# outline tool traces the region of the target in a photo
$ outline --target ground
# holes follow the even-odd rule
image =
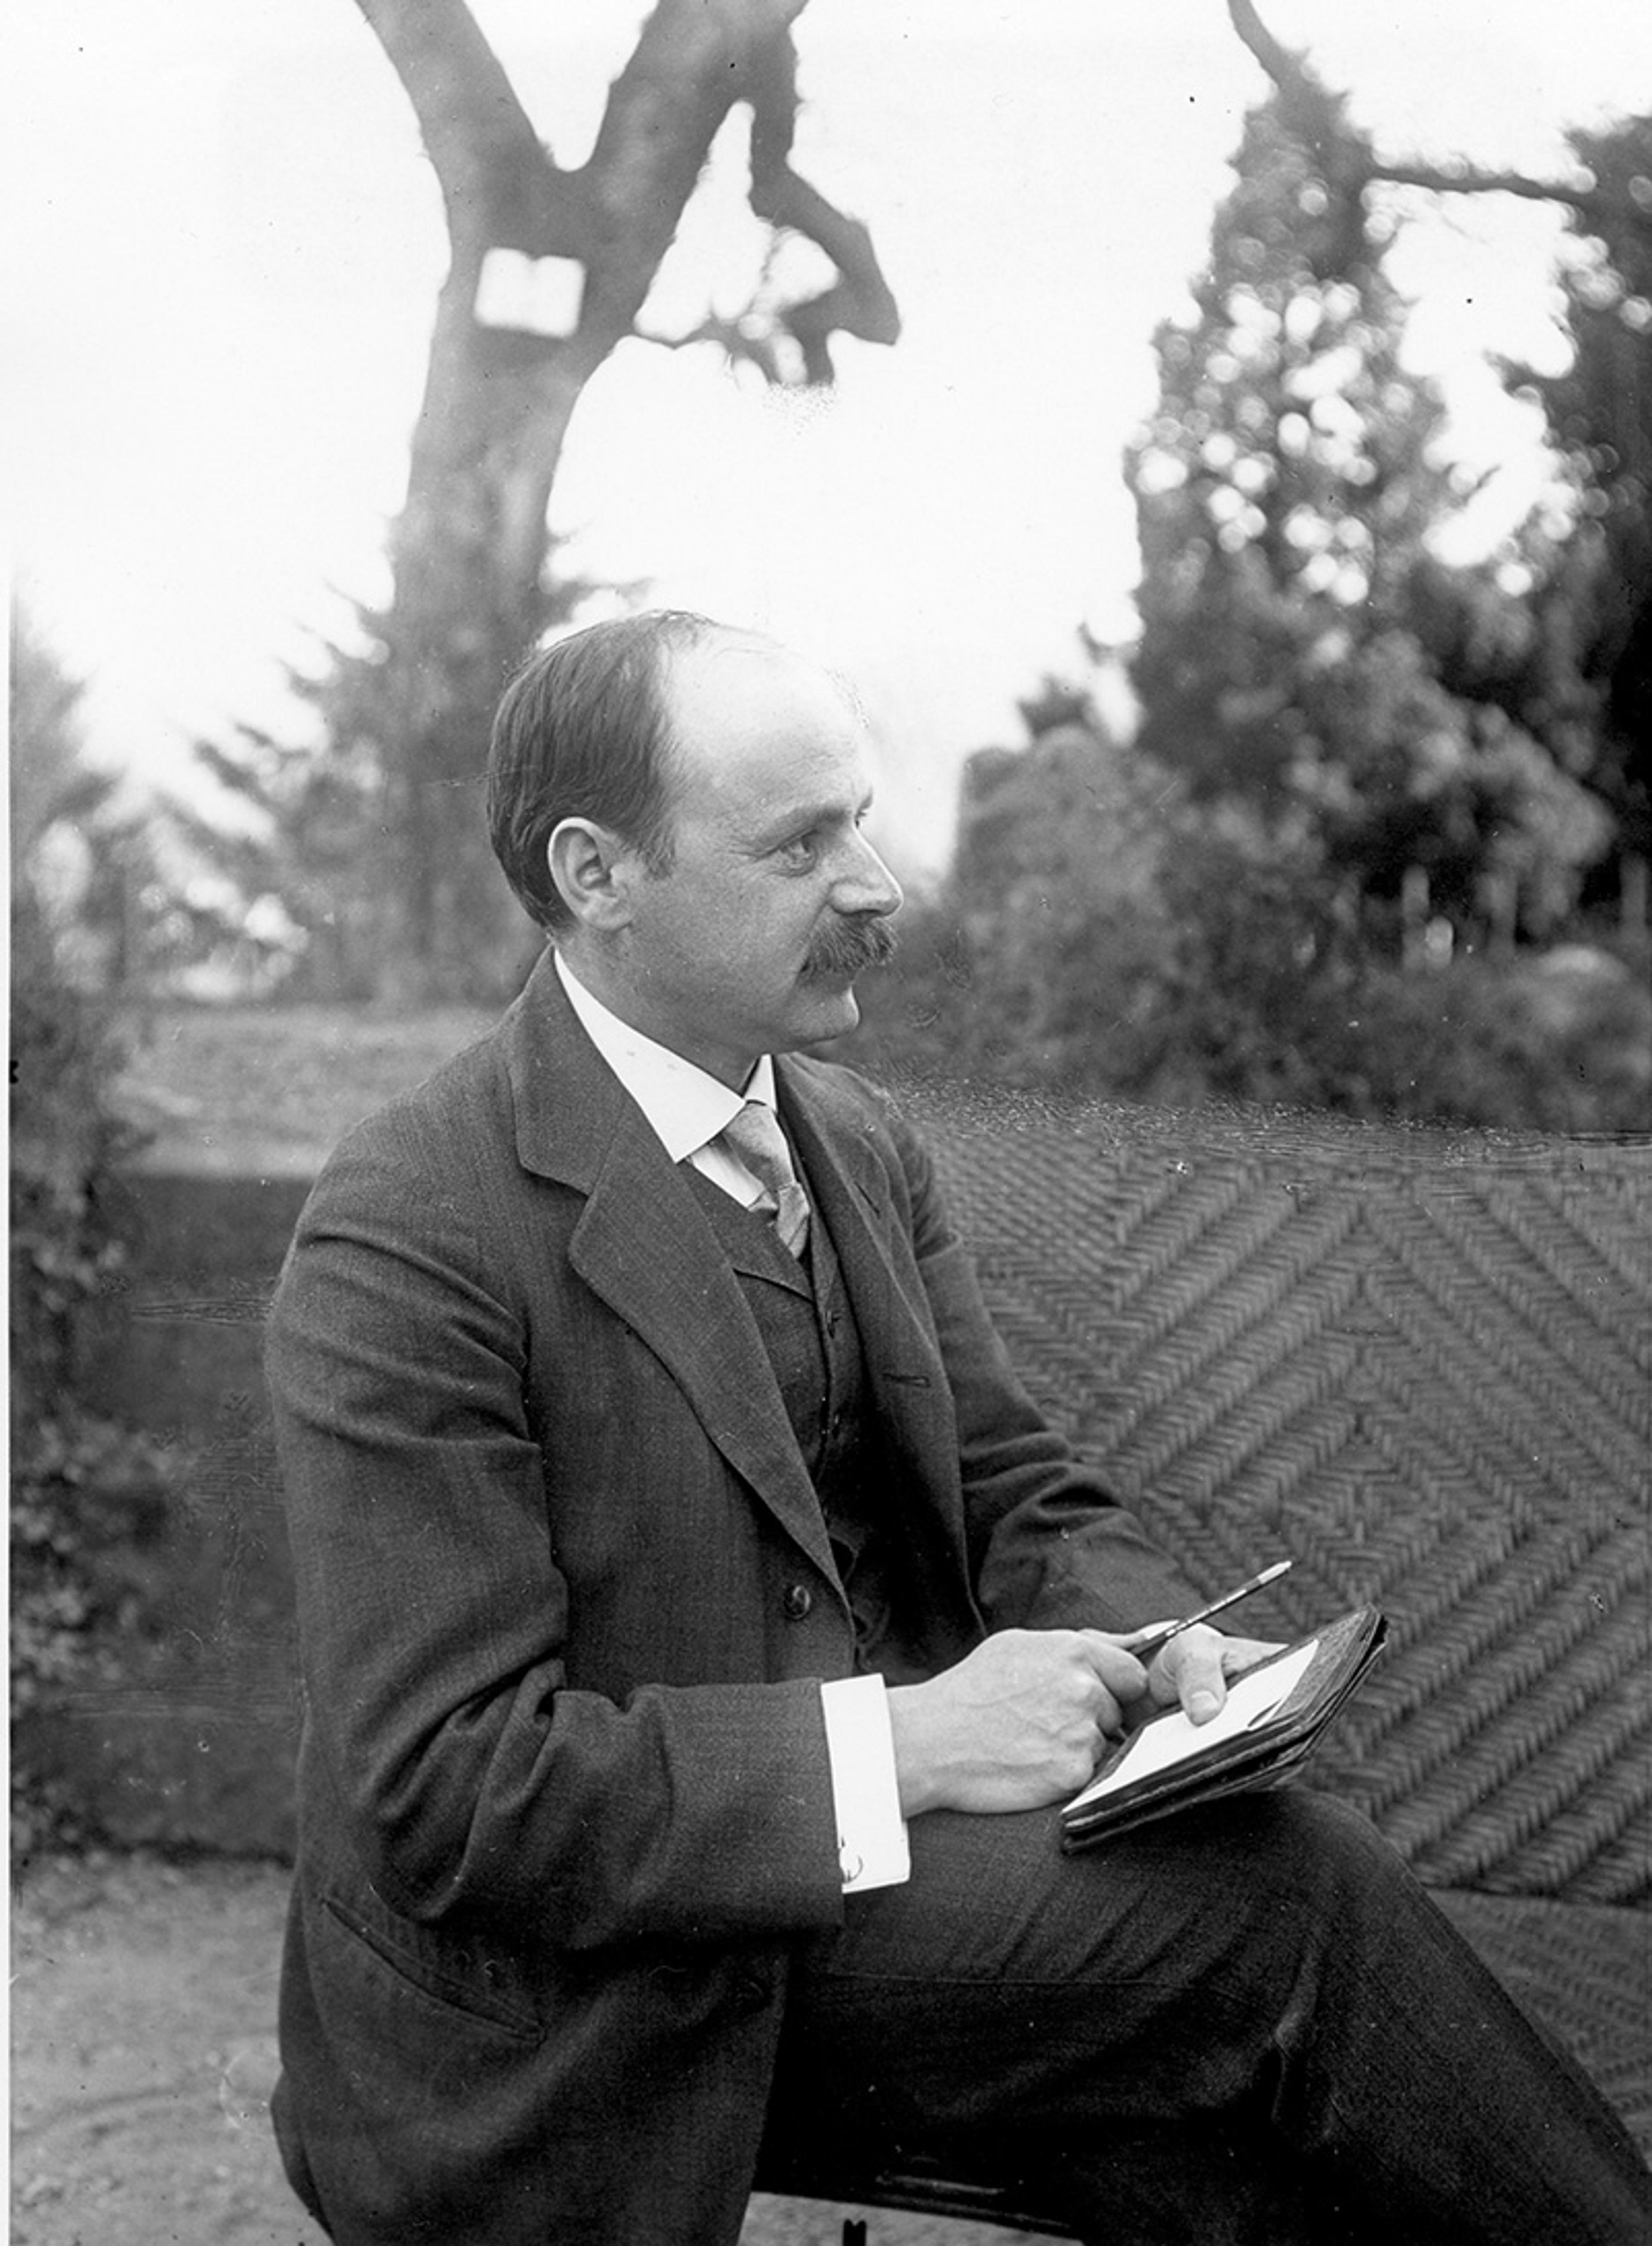
[[[228,1863],[180,1867],[149,1859],[49,1861],[24,1873],[13,1896],[13,2246],[324,2246],[323,2233],[303,2220],[280,2174],[264,2106],[274,2076],[273,2020],[282,1876],[274,1867]]]
[[[284,2184],[265,2106],[275,2073],[275,1978],[287,1875],[276,1866],[209,1858],[178,1864],[150,1856],[49,1859],[26,1868],[14,1884],[12,1925],[12,2246],[327,2246]],[[810,2202],[754,2201],[740,2246],[838,2246],[844,2210]],[[874,2246],[998,2246],[1005,2233],[879,2212],[869,2219]]]

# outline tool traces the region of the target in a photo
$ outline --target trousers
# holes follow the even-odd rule
[[[767,2132],[776,2147],[837,2142],[935,2157],[957,2175],[1024,2185],[1087,2239],[1121,2246],[1643,2246],[1652,2236],[1652,2177],[1621,2121],[1576,2065],[1529,2022],[1367,1821],[1343,1803],[1291,1788],[1193,1810],[1072,1857],[1060,1853],[1050,1814],[977,1817],[936,1812],[913,1821],[911,1882],[850,1898],[844,1929],[806,1944],[793,1976]]]

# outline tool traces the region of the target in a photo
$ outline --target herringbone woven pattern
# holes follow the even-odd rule
[[[1251,1122],[1114,1111],[965,1113],[931,1093],[908,1102],[931,1145],[957,1219],[975,1246],[993,1310],[1032,1392],[1213,1592],[1287,1554],[1294,1573],[1246,1610],[1259,1633],[1289,1633],[1367,1598],[1389,1613],[1393,1648],[1317,1765],[1317,1779],[1360,1800],[1431,1884],[1620,1905],[1652,1898],[1652,1665],[1649,1665],[1649,1463],[1652,1459],[1652,1145],[1528,1143],[1288,1120]]]
[[[1649,2161],[1652,2156],[1652,1916],[1637,1910],[1457,1892],[1440,1896],[1442,1906],[1527,2011],[1567,2043],[1631,2127]]]

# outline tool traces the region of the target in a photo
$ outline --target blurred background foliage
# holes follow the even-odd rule
[[[966,770],[955,859],[941,892],[910,912],[903,965],[872,997],[860,1047],[880,1063],[1189,1104],[1210,1097],[1325,1106],[1344,1112],[1559,1130],[1644,1130],[1652,1120],[1648,876],[1652,819],[1652,118],[1573,140],[1591,191],[1572,211],[1559,282],[1572,362],[1560,377],[1505,367],[1506,383],[1541,408],[1559,473],[1554,490],[1485,559],[1453,564],[1451,534],[1476,494],[1440,445],[1443,405],[1402,363],[1407,307],[1386,270],[1410,186],[1372,186],[1376,159],[1329,94],[1305,116],[1298,86],[1252,112],[1190,317],[1160,326],[1159,408],[1127,454],[1141,534],[1140,638],[1126,659],[1139,721],[1125,738],[1090,689],[1110,650],[1023,703],[1026,743],[979,753]]]
[[[117,807],[112,783],[83,764],[74,720],[81,690],[18,617],[10,633],[10,718],[12,747],[10,898],[11,996],[10,1232],[10,1679],[13,1855],[50,1833],[73,1835],[72,1804],[32,1764],[27,1727],[16,1725],[49,1694],[103,1676],[128,1607],[118,1553],[160,1504],[160,1453],[149,1439],[107,1418],[87,1389],[79,1358],[83,1312],[120,1282],[126,1252],[115,1208],[115,1172],[134,1141],[119,1111],[115,1083],[124,1058],[123,1002],[153,970],[146,930],[167,909],[141,823]]]
[[[1409,209],[1442,189],[1383,168],[1336,97],[1297,69],[1251,112],[1187,310],[1158,330],[1159,403],[1126,453],[1142,549],[1139,640],[1121,650],[1077,639],[1071,676],[1028,684],[1023,742],[980,750],[965,769],[950,868],[908,903],[900,965],[867,990],[867,1023],[847,1052],[889,1072],[929,1069],[1187,1104],[1214,1097],[1564,1131],[1645,1129],[1652,1115],[1648,872],[1652,855],[1652,116],[1578,135],[1555,302],[1571,352],[1564,372],[1500,371],[1545,426],[1553,474],[1530,516],[1468,562],[1475,485],[1451,460],[1441,399],[1404,361],[1408,305],[1390,271]],[[20,622],[14,629],[14,882],[24,916],[19,969],[133,1006],[159,997],[397,1003],[379,870],[472,823],[485,745],[481,718],[447,746],[456,775],[412,841],[389,834],[406,675],[393,602],[294,680],[308,717],[289,738],[248,728],[199,746],[214,808],[178,801],[137,813],[74,753],[74,690]],[[464,998],[496,1002],[517,989],[535,940],[494,876],[459,850],[432,870],[445,923],[469,930]],[[639,597],[567,577],[547,538],[532,630]],[[511,659],[459,574],[444,582],[453,646],[493,679]]]

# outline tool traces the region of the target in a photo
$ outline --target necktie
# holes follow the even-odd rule
[[[753,1206],[773,1217],[781,1243],[800,1261],[807,1241],[810,1213],[806,1194],[796,1174],[785,1137],[772,1108],[761,1101],[749,1101],[719,1135],[764,1187],[764,1198]]]

